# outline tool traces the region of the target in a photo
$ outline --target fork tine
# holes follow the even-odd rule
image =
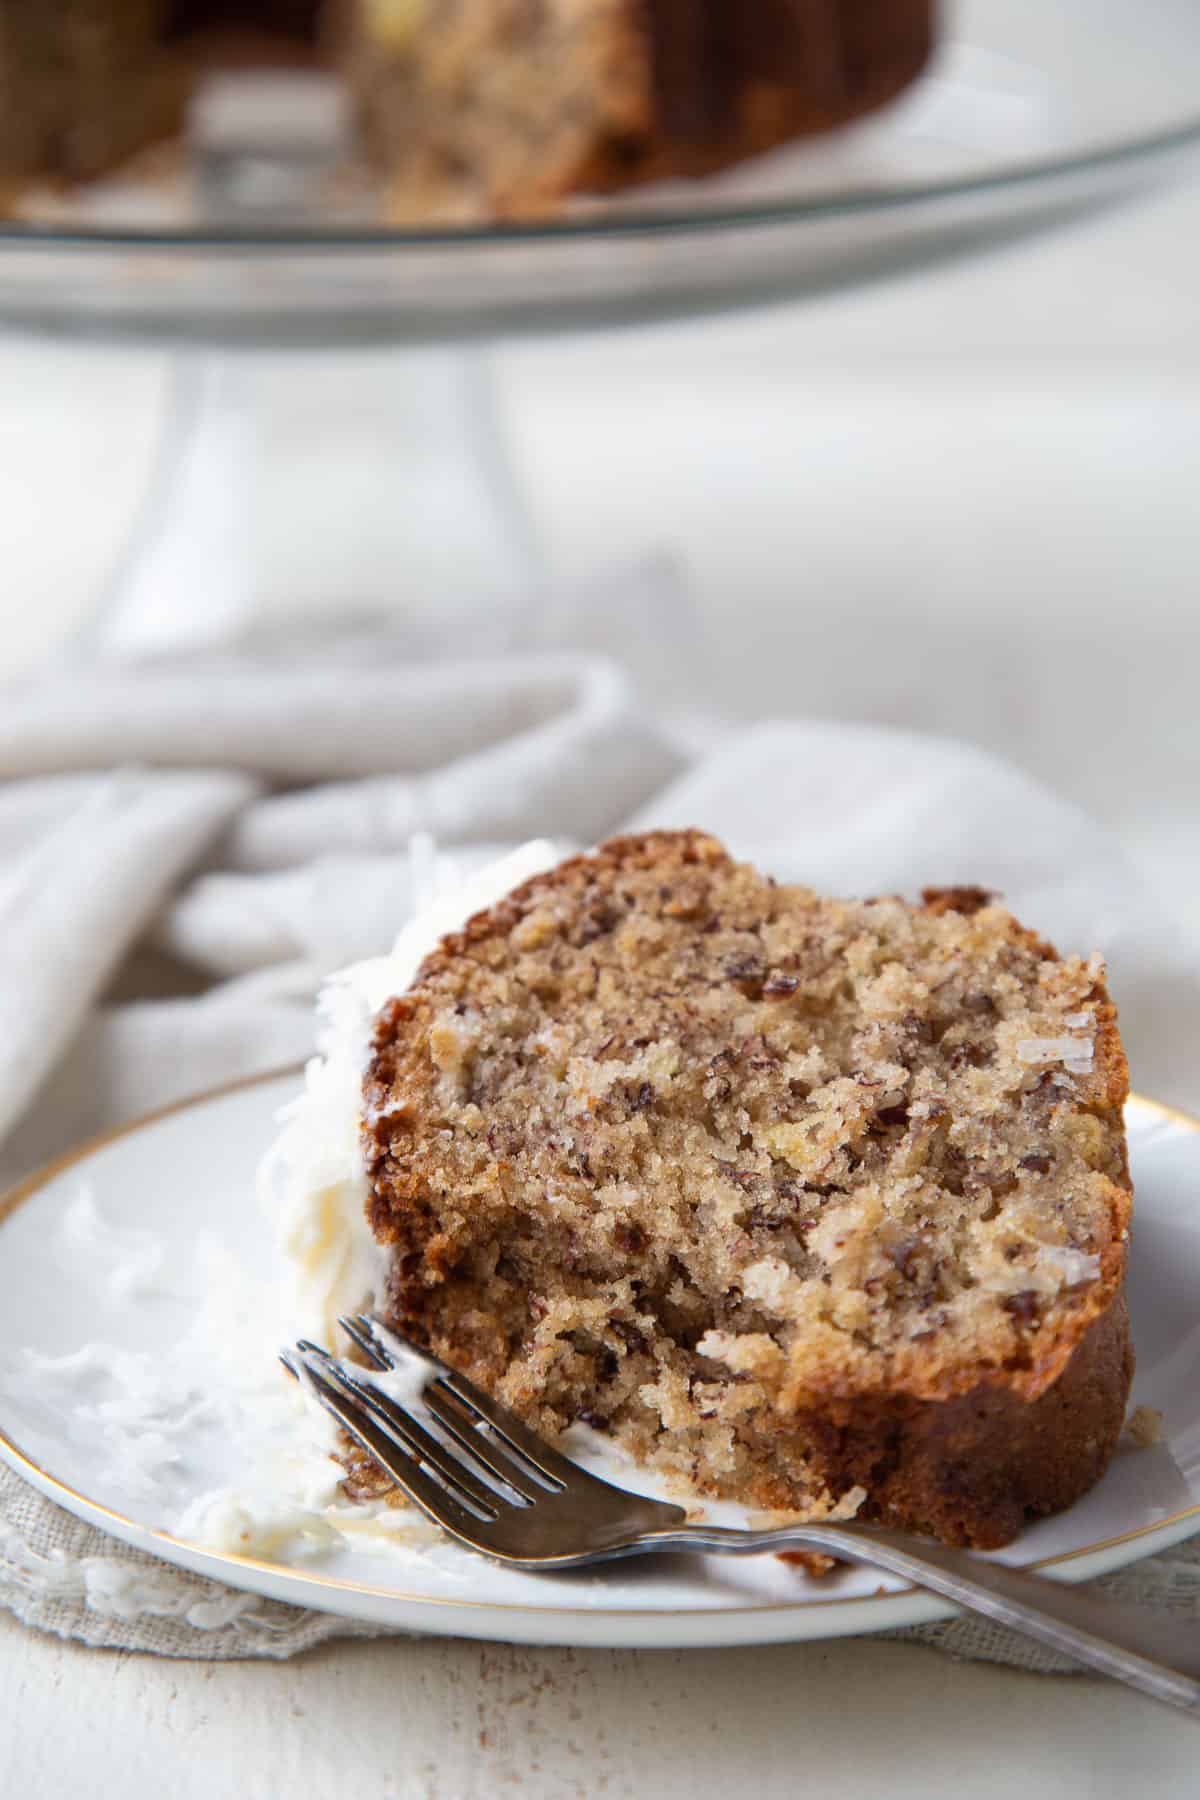
[[[549,1481],[557,1488],[590,1479],[584,1471],[554,1450],[521,1422],[517,1417],[456,1371],[448,1368],[426,1392],[425,1400],[430,1406],[434,1397],[445,1391],[457,1402],[473,1425],[478,1420],[485,1421],[507,1450],[518,1455],[544,1482]]]
[[[363,1410],[375,1426],[399,1441],[400,1447],[416,1460],[429,1466],[439,1477],[482,1511],[494,1516],[505,1497],[480,1481],[452,1450],[432,1436],[412,1415],[389,1396],[366,1382],[360,1382],[342,1365],[321,1348],[303,1339],[298,1346],[308,1367],[316,1364],[323,1376]]]
[[[543,1475],[529,1472],[527,1463],[509,1454],[507,1447],[494,1432],[486,1435],[475,1426],[473,1414],[439,1381],[425,1391],[422,1400],[440,1428],[496,1478],[502,1480],[529,1501],[536,1502],[562,1490],[563,1484]]]
[[[481,1527],[489,1523],[460,1503],[456,1495],[434,1480],[387,1435],[377,1427],[358,1405],[345,1400],[335,1387],[305,1361],[283,1354],[284,1365],[337,1421],[349,1436],[383,1467],[402,1491],[436,1524],[471,1543],[476,1544]]]
[[[394,1361],[390,1342],[428,1362],[437,1375],[421,1396],[429,1410],[440,1388],[448,1391],[466,1410],[468,1424],[473,1428],[478,1420],[484,1420],[503,1441],[503,1447],[523,1460],[543,1485],[548,1480],[556,1486],[575,1486],[593,1479],[522,1424],[518,1418],[432,1352],[410,1342],[402,1334],[371,1315],[358,1315],[354,1322],[370,1339],[372,1355],[385,1357],[389,1366]]]
[[[481,1478],[476,1468],[458,1456],[457,1441],[449,1444],[429,1432],[415,1415],[367,1379],[359,1381],[350,1370],[335,1363],[333,1372],[370,1415],[381,1414],[384,1428],[394,1427],[406,1441],[405,1447],[436,1469],[446,1479],[452,1481],[480,1505],[494,1512],[498,1502],[519,1505],[545,1491],[535,1488],[528,1495],[518,1479],[514,1479],[503,1466],[493,1468],[486,1457],[478,1455],[469,1441],[464,1447],[484,1473]],[[499,1492],[485,1477],[497,1477],[510,1492]]]
[[[419,1395],[422,1403],[445,1433],[487,1473],[531,1502],[545,1497],[549,1478],[537,1472],[530,1474],[526,1462],[513,1457],[492,1432],[490,1445],[474,1423],[473,1415],[452,1396],[434,1397],[431,1385],[439,1375],[452,1373],[433,1353],[412,1346],[368,1314],[340,1315],[338,1322],[353,1342],[381,1368],[396,1367],[398,1351],[410,1353],[428,1366],[429,1382]],[[550,1491],[558,1491],[562,1484],[556,1482]]]
[[[374,1360],[387,1367],[396,1366],[397,1351],[413,1356],[429,1366],[431,1380],[436,1372],[443,1372],[447,1367],[435,1353],[414,1343],[373,1315],[362,1313],[353,1316],[339,1315],[339,1322],[343,1328]]]
[[[338,1322],[342,1329],[351,1340],[376,1367],[385,1369],[391,1366],[390,1360],[370,1329],[370,1322],[365,1315],[339,1315]]]

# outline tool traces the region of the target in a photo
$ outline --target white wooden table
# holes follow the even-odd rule
[[[821,711],[962,732],[1016,758],[1111,822],[1200,932],[1200,709],[1195,702],[1200,640],[1200,190],[1192,188],[981,260],[846,297],[680,329],[507,346],[495,356],[507,427],[551,566],[568,575],[644,547],[664,546],[686,564],[696,600],[683,667],[692,699],[720,699],[732,712]],[[700,1654],[547,1651],[438,1641],[346,1645],[283,1666],[171,1664],[36,1639],[0,1616],[0,1796],[127,1797],[483,1796],[794,1794],[1011,1796],[1195,1795],[1198,1725],[1103,1684],[952,1664],[923,1648],[870,1641]],[[0,341],[0,661],[11,670],[50,652],[90,603],[144,483],[163,383],[159,355]],[[670,691],[671,671],[646,670]]]
[[[1041,1677],[951,1662],[919,1646],[858,1642],[702,1653],[545,1650],[444,1641],[349,1644],[285,1664],[173,1664],[34,1639],[0,1618],[5,1727],[0,1743],[0,1792],[13,1796],[61,1795],[72,1800],[206,1800],[327,1800],[358,1794],[376,1800],[497,1800],[508,1794],[558,1800],[681,1800],[736,1795],[772,1800],[838,1793],[855,1800],[922,1795],[929,1800],[1012,1800],[1012,1796],[1193,1796],[1197,1723],[1091,1681]]]

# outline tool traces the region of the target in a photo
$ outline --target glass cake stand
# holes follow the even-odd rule
[[[370,184],[354,166],[335,89],[316,73],[221,77],[194,105],[186,139],[77,195],[30,195],[23,217],[0,227],[0,325],[173,345],[174,368],[156,476],[120,567],[109,580],[92,647],[128,650],[180,641],[189,589],[220,587],[227,621],[240,616],[256,583],[250,518],[255,468],[286,436],[278,401],[293,388],[291,358],[385,343],[398,349],[370,377],[369,405],[386,419],[389,506],[403,513],[410,565],[444,586],[447,546],[490,645],[522,636],[515,595],[536,585],[539,558],[497,428],[484,344],[500,335],[662,319],[834,289],[1001,243],[1139,193],[1190,166],[1200,137],[1200,19],[1191,0],[965,0],[946,9],[941,47],[925,77],[879,116],[702,181],[664,185],[606,201],[579,201],[549,222],[424,229],[379,225]],[[338,489],[348,500],[339,528],[356,530],[354,493],[379,494],[380,437],[374,435],[370,479],[356,485],[343,447]],[[430,616],[410,607],[415,650],[431,647]]]

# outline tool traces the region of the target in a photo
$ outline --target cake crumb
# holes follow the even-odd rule
[[[1125,1435],[1139,1448],[1150,1447],[1162,1441],[1165,1434],[1164,1416],[1160,1410],[1147,1405],[1138,1405],[1130,1413],[1125,1424]]]

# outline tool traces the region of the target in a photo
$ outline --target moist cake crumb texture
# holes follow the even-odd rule
[[[1122,1118],[1128,1076],[1100,959],[1060,958],[978,888],[928,891],[919,907],[892,897],[831,901],[733,862],[713,839],[693,831],[621,839],[535,879],[447,939],[378,1018],[363,1107],[371,1227],[390,1254],[386,1316],[552,1436],[577,1418],[612,1432],[641,1459],[705,1493],[818,1517],[849,1510],[974,1544],[1005,1542],[1027,1517],[1068,1505],[1101,1474],[1121,1430],[1132,1365],[1122,1292],[1130,1198]]]

